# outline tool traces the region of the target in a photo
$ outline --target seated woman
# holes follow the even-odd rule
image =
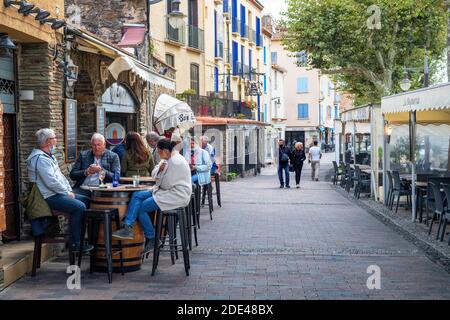
[[[125,177],[131,177],[134,175],[146,176],[150,176],[151,173],[155,165],[154,164],[153,157],[144,142],[140,135],[136,132],[130,132],[126,135],[125,144],[125,153],[122,159],[121,164],[121,171]]]
[[[211,170],[212,164],[210,156],[207,151],[199,147],[199,145],[195,139],[196,138],[191,138],[191,161],[190,166],[192,178],[192,183],[200,185],[200,186],[205,185],[211,182]]]
[[[124,222],[123,228],[114,232],[112,236],[117,239],[133,239],[133,225],[138,219],[143,229],[146,239],[146,243],[144,253],[151,251],[154,247],[155,239],[155,232],[149,214],[159,209],[163,211],[175,209],[181,207],[186,207],[190,201],[192,190],[190,170],[187,161],[177,151],[173,150],[175,143],[167,139],[161,139],[157,145],[157,151],[162,161],[152,170],[152,175],[157,181],[152,191],[141,191],[133,193]]]

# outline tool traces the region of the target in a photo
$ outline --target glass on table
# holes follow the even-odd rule
[[[140,175],[134,175],[132,176],[133,180],[133,187],[138,187],[140,183]]]
[[[101,188],[105,188],[107,186],[104,184],[104,180],[106,176],[106,171],[102,169],[99,173],[99,177],[100,183],[99,187]]]

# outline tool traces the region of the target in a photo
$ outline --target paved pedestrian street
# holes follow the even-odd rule
[[[324,180],[331,166],[326,164],[321,167],[321,181],[311,182],[309,166],[305,164],[301,189],[280,189],[275,168],[265,168],[261,175],[222,184],[222,209],[215,205],[212,222],[205,208],[202,212],[201,228],[199,232],[199,246],[191,250],[191,274],[186,278],[181,258],[172,266],[168,253],[163,253],[155,276],[151,277],[151,258],[145,261],[142,270],[124,275],[114,274],[113,283],[109,285],[106,275],[99,273],[89,274],[87,260],[83,265],[81,290],[68,290],[66,284],[67,257],[60,257],[51,262],[43,264],[36,277],[26,276],[0,293],[0,299],[250,299],[450,299],[450,276],[443,268],[429,260],[419,249],[372,216],[335,191],[329,182]],[[367,281],[372,274],[367,272],[368,266],[378,266],[380,270],[380,289],[368,290]]]

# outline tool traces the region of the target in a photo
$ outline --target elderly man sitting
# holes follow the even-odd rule
[[[163,138],[157,133],[153,131],[146,134],[146,140],[152,150],[151,151],[153,158],[155,164],[158,164],[160,161],[161,160],[159,155],[157,152],[157,145],[159,140]]]
[[[75,164],[70,173],[70,178],[76,182],[74,189],[74,193],[90,196],[90,192],[80,188],[81,186],[94,185],[99,185],[100,172],[103,170],[105,173],[105,182],[111,182],[113,179],[114,172],[117,172],[120,177],[120,163],[119,156],[115,153],[107,149],[106,148],[106,142],[104,136],[96,132],[91,139],[91,143],[92,149],[80,152]]]
[[[69,214],[70,245],[74,251],[79,251],[81,239],[80,239],[82,224],[86,209],[89,203],[89,198],[81,195],[74,194],[67,178],[62,174],[57,161],[54,155],[56,150],[57,140],[55,133],[51,128],[40,129],[36,134],[38,148],[34,148],[27,160],[27,164],[28,176],[31,182],[35,183],[43,197],[51,209],[63,212]],[[87,244],[83,244],[84,252],[92,250],[94,246]]]

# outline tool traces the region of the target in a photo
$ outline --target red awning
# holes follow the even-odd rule
[[[133,48],[138,46],[144,42],[144,38],[145,36],[146,30],[145,26],[125,26],[123,29],[123,35],[121,40],[118,44],[119,47],[126,48]]]

